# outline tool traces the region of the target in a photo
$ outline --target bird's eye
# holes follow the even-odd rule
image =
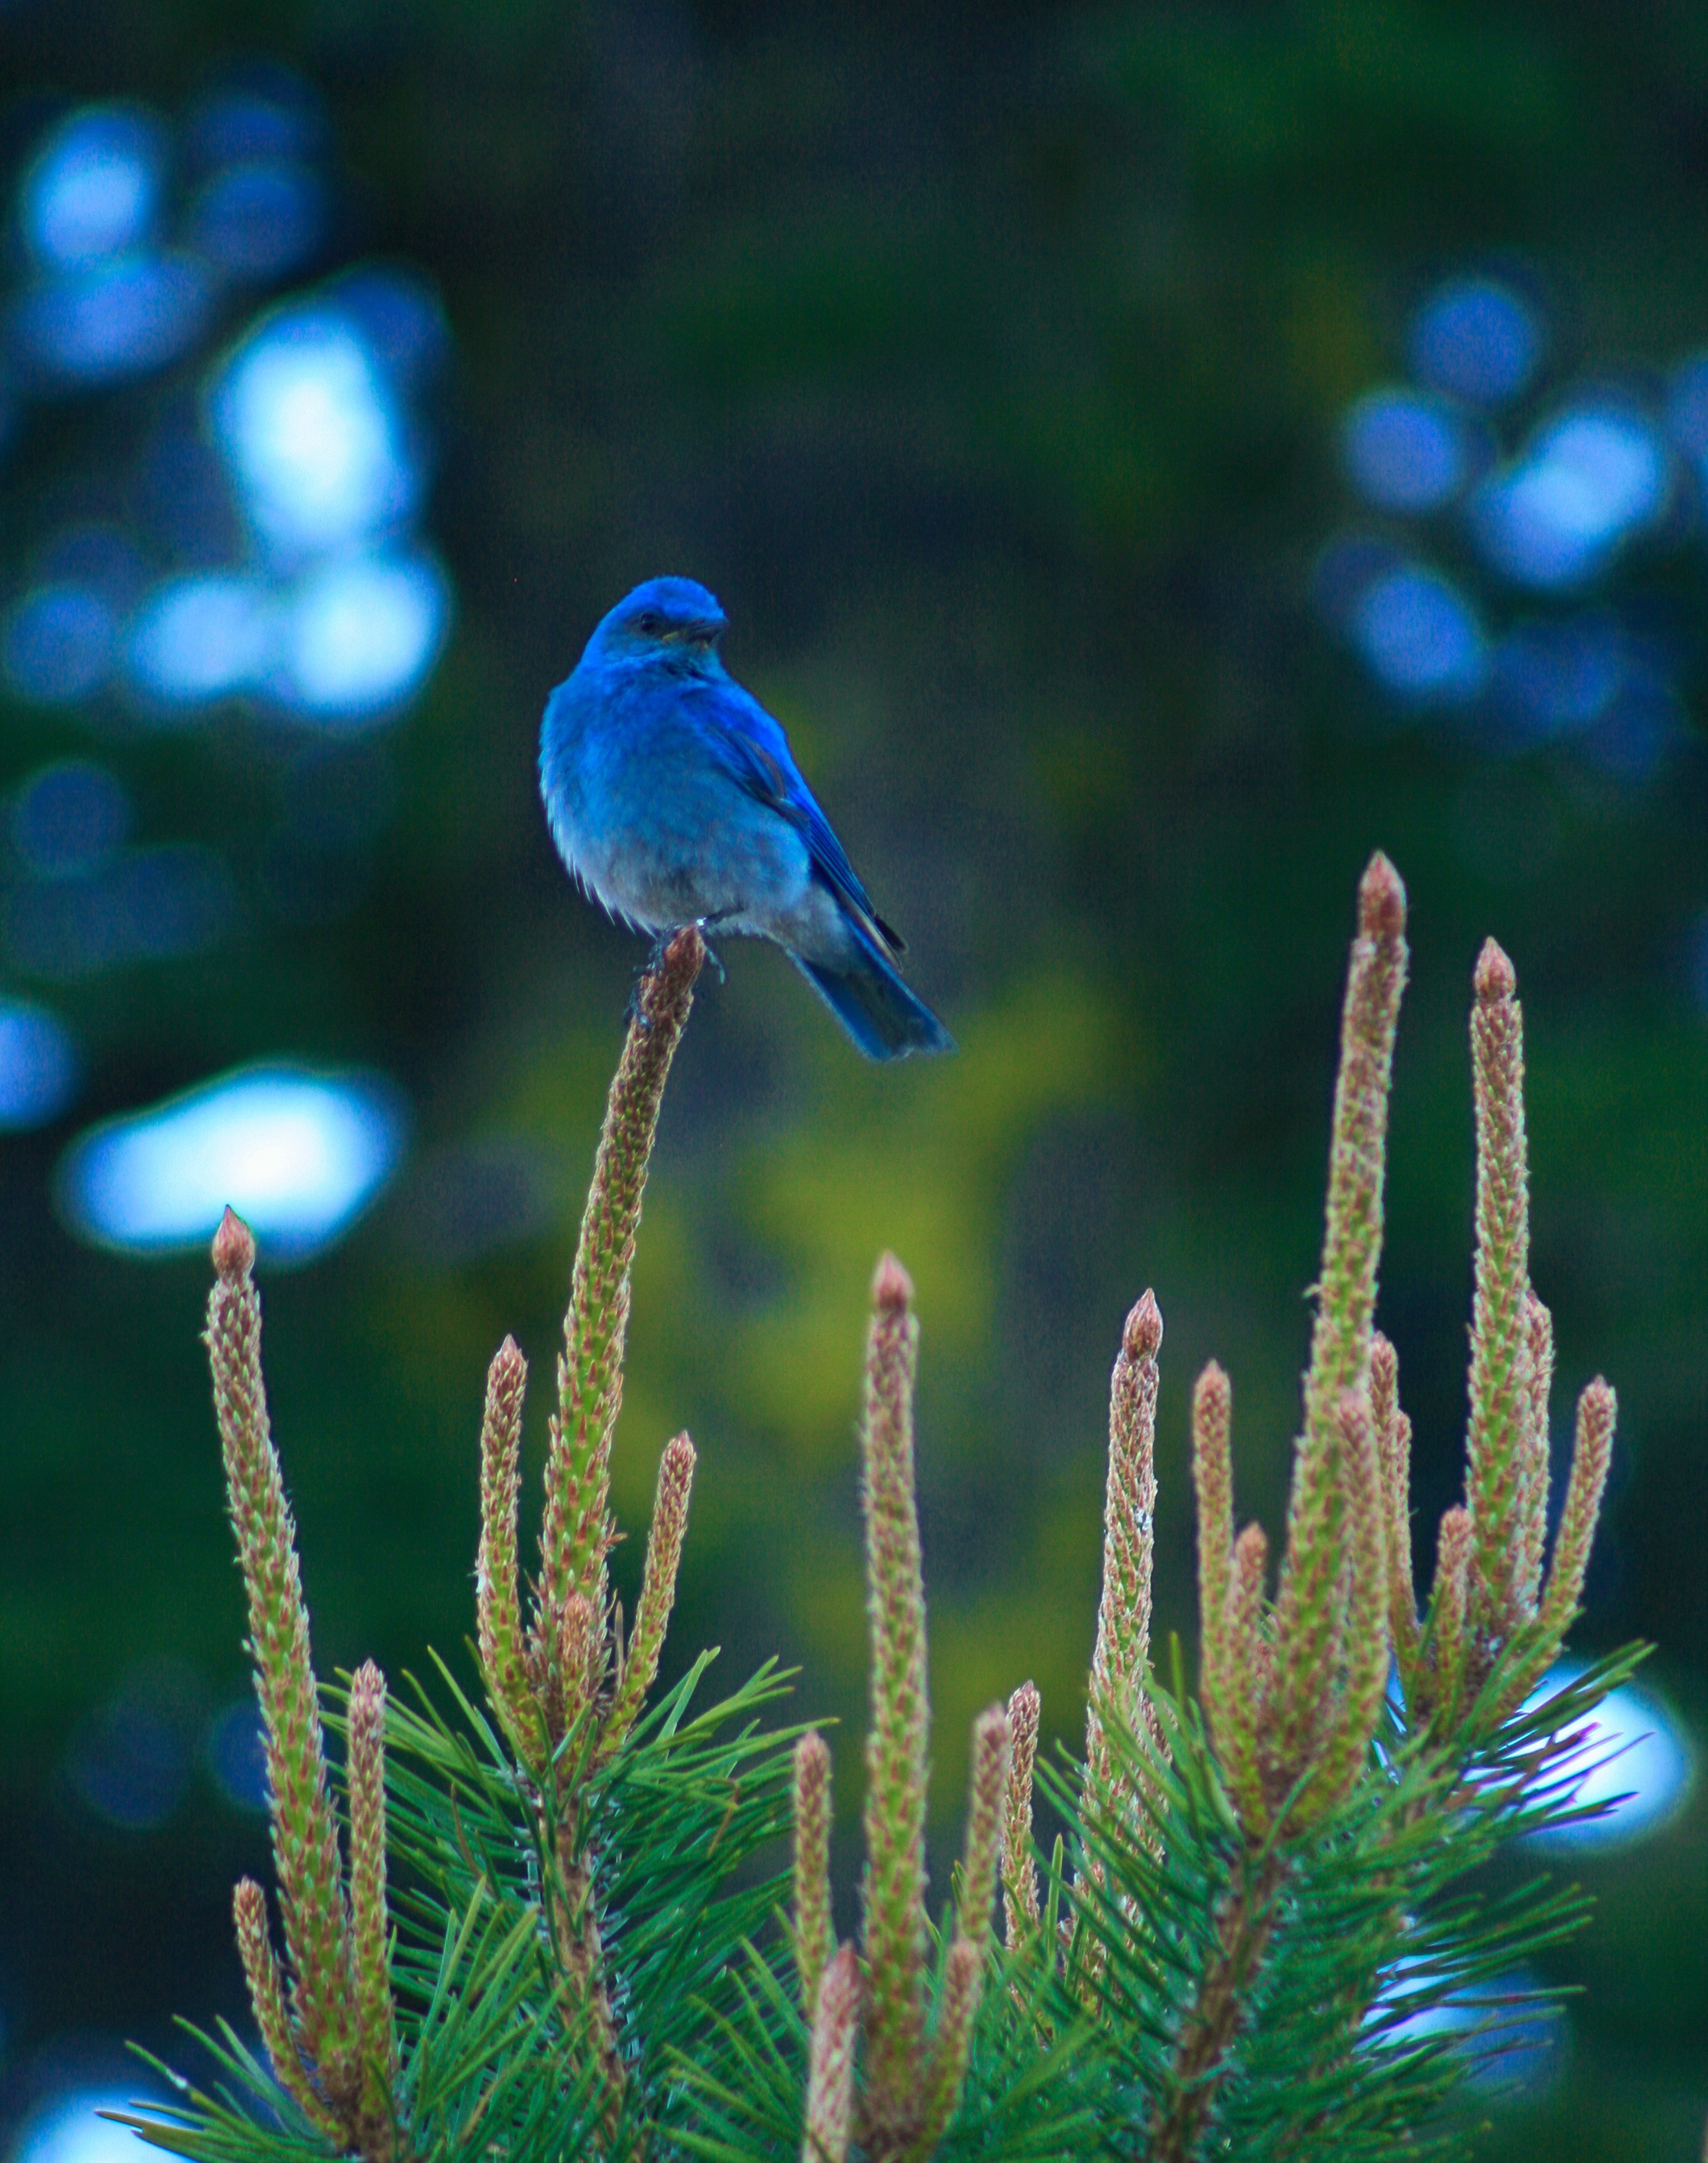
[[[661,634],[664,627],[663,617],[658,612],[648,610],[642,613],[637,619],[637,628],[644,636],[656,637]]]

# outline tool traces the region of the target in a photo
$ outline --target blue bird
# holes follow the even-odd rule
[[[773,940],[791,957],[864,1054],[879,1061],[955,1048],[943,1024],[905,983],[894,966],[904,943],[882,919],[795,764],[782,727],[726,672],[717,647],[727,621],[715,598],[694,580],[665,576],[640,584],[600,621],[574,673],[550,694],[542,720],[540,758],[542,793],[554,841],[572,876],[614,916],[661,936],[689,923]]]

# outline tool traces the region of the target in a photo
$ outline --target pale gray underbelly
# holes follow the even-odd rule
[[[666,930],[691,921],[714,920],[721,935],[767,937],[809,959],[832,963],[848,953],[851,937],[843,914],[829,892],[812,876],[809,851],[796,830],[781,819],[768,818],[736,831],[698,834],[693,850],[670,846],[668,837],[624,838],[589,846],[583,835],[559,835],[572,869],[610,913],[650,932]]]

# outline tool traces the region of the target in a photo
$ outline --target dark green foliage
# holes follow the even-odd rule
[[[1580,1893],[1540,1878],[1501,1894],[1480,1890],[1477,1874],[1506,1841],[1574,1817],[1572,1778],[1558,1769],[1595,1705],[1638,1663],[1637,1650],[1606,1660],[1485,1739],[1469,1729],[1443,1750],[1386,1720],[1368,1775],[1349,1799],[1302,1840],[1279,1840],[1255,1856],[1244,1846],[1197,1707],[1182,1692],[1177,1650],[1173,1693],[1152,1689],[1168,1744],[1168,1764],[1124,1730],[1117,1746],[1151,1804],[1145,1821],[1121,1837],[1101,1822],[1082,1830],[1087,1862],[1102,1865],[1105,1889],[1079,1904],[1107,1956],[1096,2042],[1108,2073],[1100,2097],[1100,2129],[1112,2152],[1152,2155],[1155,2129],[1178,2101],[1181,2024],[1229,1958],[1229,1916],[1237,1914],[1251,1952],[1238,1993],[1242,2007],[1206,2118],[1204,2140],[1180,2151],[1266,2159],[1328,2153],[1353,2163],[1381,2157],[1463,2151],[1467,2129],[1449,2118],[1470,2052],[1500,2050],[1502,2001],[1515,1972],[1583,1923],[1586,1906]],[[1480,2045],[1460,2026],[1429,2032],[1430,2015],[1487,2001]],[[1043,1775],[1054,1800],[1072,1811],[1077,1769],[1066,1764]],[[1070,1976],[1056,1993],[1061,2018],[1077,2006]]]
[[[395,2104],[421,2163],[489,2149],[527,2163],[592,2152],[600,2123],[596,2087],[578,2050],[575,2023],[542,1922],[538,1890],[551,1850],[491,1726],[441,1668],[440,1681],[457,1714],[453,1725],[422,1691],[415,1710],[392,1706],[388,1726],[391,1841],[399,1928],[393,1963],[405,2070]],[[677,2060],[707,2027],[740,2007],[740,1949],[773,1913],[782,1888],[758,1863],[787,1825],[789,1733],[759,1732],[757,1717],[783,1694],[783,1680],[768,1668],[726,1700],[691,1710],[710,1654],[661,1700],[600,1779],[592,1803],[607,1862],[600,1914],[607,1945],[625,1982],[616,2008],[626,2045],[632,2042],[647,2124],[668,2137],[684,2117],[687,2099]],[[180,2086],[181,2105],[170,2123],[135,2121],[150,2141],[209,2163],[292,2163],[327,2152],[264,2066],[223,2027],[217,2040],[200,2035],[224,2077],[211,2096]]]

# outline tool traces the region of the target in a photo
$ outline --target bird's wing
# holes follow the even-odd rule
[[[867,891],[794,762],[783,729],[748,694],[732,683],[710,686],[687,702],[715,755],[740,787],[794,825],[806,843],[814,868],[837,898],[877,930],[894,954],[905,951],[904,941],[875,913]]]

